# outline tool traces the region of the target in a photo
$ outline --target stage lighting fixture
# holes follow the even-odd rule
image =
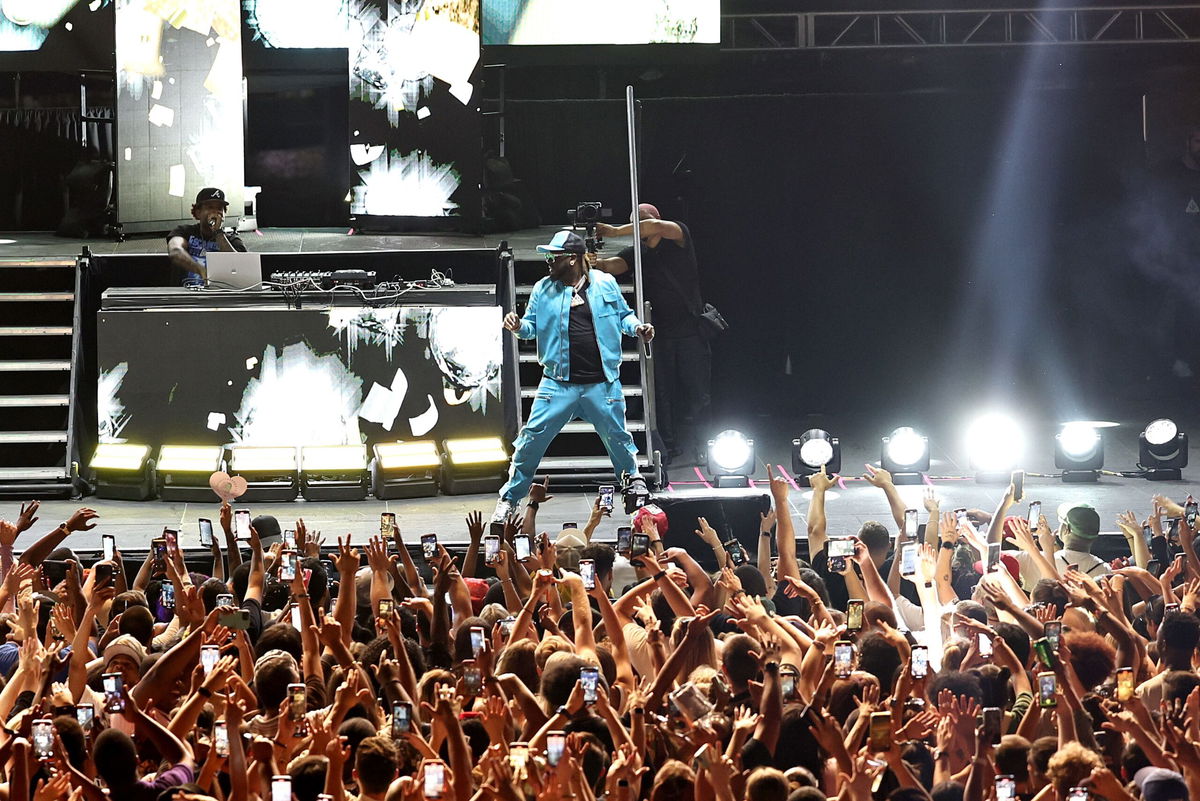
[[[163,445],[160,449],[157,461],[157,486],[159,499],[166,501],[199,502],[215,502],[219,500],[211,488],[209,480],[213,473],[223,470],[224,450],[221,446],[189,446]]]
[[[366,498],[368,490],[368,458],[366,446],[361,444],[336,446],[306,446],[301,449],[300,484],[303,497],[310,501],[337,501],[362,500]]]
[[[1143,470],[1145,479],[1154,481],[1169,480],[1180,480],[1182,468],[1187,467],[1189,454],[1189,442],[1187,434],[1179,431],[1175,421],[1161,417],[1150,422],[1139,436],[1139,468]]]
[[[150,458],[151,449],[148,445],[121,443],[100,443],[95,450],[89,466],[96,476],[96,494],[98,498],[125,500],[146,500],[154,495],[154,462]]]
[[[906,426],[895,429],[889,436],[882,438],[882,448],[881,461],[882,467],[890,472],[895,484],[922,484],[922,473],[928,470],[930,465],[930,458],[927,438],[912,428]]]
[[[444,493],[451,495],[497,492],[506,481],[509,456],[500,437],[484,437],[480,438],[448,439],[444,441],[444,454],[441,486]]]
[[[970,466],[976,473],[976,481],[982,483],[1007,483],[1011,478],[1011,473],[1018,468],[1025,446],[1024,433],[1015,420],[999,414],[990,414],[979,418],[969,426],[966,436],[966,447]]]
[[[299,472],[295,447],[268,447],[236,446],[231,448],[229,461],[231,473],[246,478],[248,489],[241,497],[242,502],[283,502],[295,500],[299,492]]]
[[[378,499],[385,500],[433,496],[437,494],[441,463],[441,458],[435,442],[431,440],[381,443],[374,446],[374,459],[371,466],[373,494]]]
[[[840,440],[821,429],[811,429],[792,441],[792,473],[798,476],[806,476],[818,473],[823,465],[828,474],[838,473],[841,469],[841,461]]]
[[[1055,440],[1055,466],[1062,470],[1062,480],[1067,483],[1094,482],[1098,480],[1100,470],[1103,466],[1104,457],[1103,438],[1100,431],[1093,424],[1084,422],[1070,422],[1063,425]]]
[[[754,441],[737,430],[729,429],[721,432],[707,443],[708,464],[710,474],[718,488],[744,488],[749,486],[749,477],[753,475],[756,463]]]

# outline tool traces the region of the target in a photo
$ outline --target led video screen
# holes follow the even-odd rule
[[[350,0],[349,27],[350,154],[353,165],[351,209],[352,217],[462,218],[473,221],[480,216],[479,184],[482,176],[481,133],[475,84],[480,55],[479,0]]]
[[[630,45],[692,43],[720,43],[720,0],[594,0],[584,3],[573,0],[483,0],[484,45]]]
[[[190,208],[199,189],[210,186],[223,188],[230,204],[229,215],[241,214],[244,182],[241,37],[239,0],[117,0],[115,25],[118,80],[117,115],[120,122],[117,131],[118,204],[121,223],[167,223],[190,219]]]
[[[71,71],[80,69],[111,70],[113,66],[113,0],[0,0],[0,69],[22,70]]]
[[[153,310],[102,311],[98,317],[98,428],[100,442],[138,442],[157,447],[163,444],[282,446],[368,444],[401,439],[504,435],[504,417],[500,402],[503,350],[498,306],[410,306],[383,308]],[[186,353],[187,370],[163,370],[163,365],[176,363]]]
[[[298,14],[296,0],[243,0],[246,24],[250,34],[249,43],[272,49],[300,49],[345,48],[347,44],[347,23],[349,0],[305,0],[303,12]]]

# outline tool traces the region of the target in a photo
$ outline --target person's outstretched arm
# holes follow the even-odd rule
[[[19,560],[23,563],[39,566],[71,533],[90,530],[97,526],[94,521],[98,519],[98,513],[91,509],[84,507],[73,513],[67,520],[52,531],[45,535],[23,552]]]
[[[225,537],[226,545],[226,551],[228,555],[228,569],[230,576],[242,563],[242,556],[233,527],[233,513],[232,508],[228,502],[223,502],[219,511],[219,521]]]
[[[827,475],[823,465],[820,472],[809,476],[809,483],[812,491],[807,518],[807,527],[809,559],[824,549],[828,540],[825,506],[825,497],[827,490],[834,484],[834,477]],[[783,529],[781,525],[777,532],[777,539],[782,543]],[[783,552],[781,547],[780,566],[782,571],[785,567]]]
[[[186,743],[145,713],[138,705],[126,689],[125,694],[125,712],[132,720],[136,729],[151,742],[163,759],[172,765],[183,764],[194,770],[193,752]]]
[[[251,526],[250,533],[251,559],[247,587],[244,600],[255,600],[261,603],[265,584],[265,562],[260,537],[255,528]]]
[[[887,498],[894,522],[898,528],[903,528],[905,506],[904,502],[895,486],[889,471],[866,464],[866,472],[863,477],[868,483],[882,490]]]
[[[169,239],[167,245],[167,254],[171,264],[186,273],[195,273],[207,280],[206,267],[191,257],[186,248],[186,240],[181,236],[174,236]]]

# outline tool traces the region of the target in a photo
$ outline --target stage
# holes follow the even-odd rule
[[[518,261],[541,261],[541,256],[533,249],[539,244],[545,244],[561,226],[544,226],[537,228],[505,233],[481,235],[447,233],[431,234],[395,234],[353,232],[349,229],[269,228],[240,233],[248,251],[298,253],[361,251],[397,251],[494,249],[503,241],[508,240]],[[78,256],[85,245],[97,255],[166,254],[166,231],[161,235],[133,235],[120,242],[102,238],[78,239],[59,237],[50,232],[0,232],[0,239],[11,239],[15,242],[0,245],[0,259],[17,258],[71,258]],[[629,239],[611,239],[605,249],[615,252],[630,243]]]
[[[946,511],[960,506],[993,510],[1003,487],[976,483],[962,445],[962,429],[973,410],[971,398],[938,392],[932,405],[904,393],[882,392],[877,400],[862,397],[856,407],[813,402],[815,383],[804,376],[807,400],[766,397],[750,403],[728,387],[713,386],[718,405],[709,431],[698,434],[701,441],[727,427],[741,430],[756,441],[755,486],[765,494],[765,464],[791,465],[791,440],[810,428],[823,428],[841,439],[844,482],[830,494],[827,508],[830,532],[851,533],[868,520],[890,518],[882,492],[857,479],[866,463],[879,464],[880,438],[899,425],[912,425],[928,436],[932,462],[927,483],[935,487]],[[1115,515],[1129,508],[1142,517],[1149,512],[1151,495],[1161,493],[1180,501],[1198,486],[1193,477],[1200,469],[1198,446],[1191,445],[1191,473],[1185,468],[1183,481],[1158,483],[1106,475],[1096,484],[1063,484],[1053,465],[1054,434],[1062,420],[1028,409],[1024,421],[1028,433],[1026,499],[1040,500],[1053,525],[1055,508],[1065,501],[1087,502],[1098,508],[1104,531],[1115,531]],[[528,277],[543,269],[534,246],[549,240],[557,226],[477,237],[451,234],[399,235],[306,229],[271,229],[243,234],[249,249],[264,252],[320,254],[400,252],[419,257],[419,252],[473,251],[475,257],[507,240]],[[335,535],[350,533],[357,544],[376,531],[379,511],[394,511],[411,544],[424,532],[435,531],[452,547],[468,541],[463,518],[474,509],[489,514],[496,500],[490,496],[445,496],[401,502],[295,503],[253,505],[252,513],[272,513],[285,523],[301,516],[333,544]],[[43,503],[41,524],[18,541],[18,551],[35,535],[64,519],[81,504],[98,509],[106,531],[116,534],[119,547],[138,552],[167,525],[180,527],[187,548],[197,548],[196,518],[216,515],[216,508],[151,501],[140,503],[87,499]],[[1148,420],[1166,416],[1174,418],[1183,432],[1200,432],[1200,416],[1193,407],[1148,391],[1093,399],[1087,409],[1073,409],[1072,418],[1111,421],[1117,425],[1105,429],[1105,470],[1135,471],[1138,435]],[[122,241],[64,239],[45,233],[0,234],[16,241],[0,246],[0,258],[74,258],[85,245],[96,255],[121,257],[165,253],[165,240],[158,236],[141,236]],[[553,533],[567,521],[586,522],[592,496],[559,491],[555,500],[542,509],[539,528]],[[690,492],[718,500],[723,494],[708,487],[710,475],[679,458],[667,468],[668,492]],[[792,491],[792,511],[802,537],[808,492],[802,488]],[[70,543],[85,551],[99,548],[99,531],[77,535]],[[922,509],[922,486],[903,486],[899,489],[909,506]],[[755,354],[729,353],[723,341],[714,353],[715,366]],[[754,525],[741,525],[731,533],[751,544],[757,540]],[[616,529],[614,520],[600,527],[597,539],[610,542]],[[0,516],[15,518],[18,505],[5,502]],[[676,523],[677,531],[689,532],[695,521]],[[627,243],[613,240],[607,250],[614,252]],[[91,454],[81,454],[85,466]]]
[[[285,528],[299,516],[310,528],[322,531],[328,547],[336,546],[336,536],[349,533],[357,545],[378,531],[379,512],[394,511],[410,548],[418,544],[420,534],[434,532],[453,550],[464,548],[468,540],[464,517],[476,509],[487,517],[495,506],[495,495],[438,496],[404,501],[304,502],[250,505],[252,514],[274,514]],[[199,554],[197,518],[218,518],[217,505],[102,500],[90,496],[78,501],[43,501],[38,525],[17,540],[18,552],[83,504],[99,511],[102,523],[95,531],[76,534],[67,543],[82,551],[99,550],[101,530],[116,535],[118,547],[130,552],[142,552],[165,525],[181,529],[183,545],[193,554]],[[1162,493],[1180,503],[1189,492],[1200,493],[1200,449],[1193,443],[1190,450],[1191,465],[1180,482],[1150,482],[1142,479],[1102,476],[1097,484],[1063,484],[1060,479],[1028,475],[1025,482],[1026,501],[1039,499],[1052,526],[1058,505],[1067,501],[1091,503],[1099,512],[1103,532],[1116,534],[1115,515],[1130,509],[1142,518],[1149,514],[1152,495]],[[879,520],[895,530],[882,492],[858,478],[865,462],[879,463],[878,438],[872,442],[868,434],[874,427],[867,418],[859,418],[824,422],[841,433],[845,482],[827,495],[828,530],[832,534],[852,534],[867,520]],[[1004,487],[977,483],[973,478],[931,478],[927,484],[897,487],[909,506],[920,509],[920,522],[927,520],[921,501],[926,486],[933,486],[945,512],[960,507],[994,510]],[[756,420],[758,463],[752,494],[767,495],[765,463],[790,464],[790,438],[813,418],[789,420]],[[540,508],[538,530],[557,533],[565,522],[587,523],[593,494],[554,492],[554,499]],[[743,490],[720,490],[707,488],[692,464],[676,464],[667,469],[671,484],[661,495],[670,502],[696,495],[711,501],[748,494]],[[1136,441],[1141,424],[1130,420],[1106,432],[1106,468],[1131,470],[1136,459]],[[953,457],[944,444],[950,429],[929,429],[934,476],[971,476],[964,460]],[[790,493],[790,502],[802,553],[809,493],[806,489]],[[1046,446],[1025,462],[1029,471],[1050,473],[1052,434],[1034,440]],[[695,547],[700,543],[690,533],[695,521],[677,522],[672,514],[673,529],[667,544]],[[602,542],[613,542],[620,513],[600,525],[595,538]],[[758,537],[754,527],[744,523],[722,535],[734,534],[751,546]],[[20,504],[7,502],[0,506],[0,517],[15,519]],[[1179,419],[1180,430],[1200,430],[1199,420]],[[1103,538],[1106,548],[1121,548],[1124,542]]]

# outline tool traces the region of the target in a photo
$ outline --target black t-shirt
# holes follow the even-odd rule
[[[686,224],[677,223],[683,231],[683,242],[679,243],[663,238],[654,249],[642,244],[643,271],[642,278],[645,295],[652,305],[653,321],[657,337],[680,338],[699,334],[698,317],[703,305],[699,285],[698,268],[692,238]],[[635,258],[632,245],[620,251],[618,256],[633,270]]]
[[[596,337],[593,318],[587,298],[589,285],[575,291],[584,303],[570,307],[568,334],[569,338],[569,373],[568,382],[575,384],[592,384],[602,382],[604,377],[600,353]]]
[[[843,576],[829,570],[827,548],[824,548],[812,556],[811,563],[813,570],[818,573],[825,582],[828,593],[830,605],[834,608],[844,611],[847,606],[849,595]]]
[[[182,237],[185,241],[185,249],[192,258],[207,267],[206,257],[209,252],[220,250],[220,246],[215,239],[207,239],[203,237],[201,225],[197,222],[193,224],[176,226],[167,236],[168,243],[173,237]],[[236,232],[226,232],[226,237],[235,251],[246,252],[246,247]]]

